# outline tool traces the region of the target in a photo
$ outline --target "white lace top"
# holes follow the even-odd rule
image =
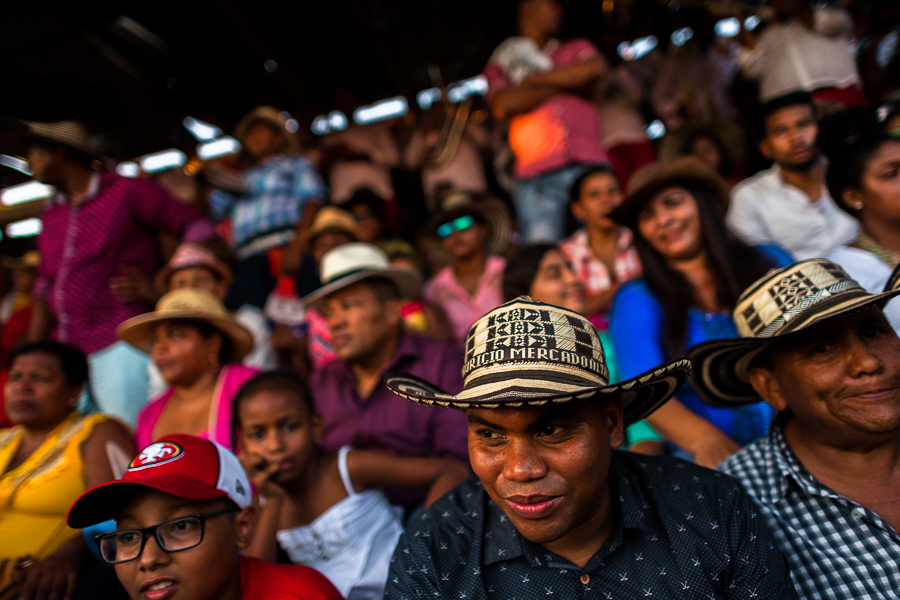
[[[392,555],[403,529],[395,511],[381,492],[375,489],[355,493],[347,467],[347,455],[352,448],[345,446],[338,453],[338,466],[348,496],[330,508],[308,525],[282,530],[277,533],[277,540],[294,564],[310,566],[322,572],[348,600],[382,599]]]

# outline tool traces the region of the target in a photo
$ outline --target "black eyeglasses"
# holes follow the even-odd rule
[[[192,514],[164,521],[148,528],[133,528],[121,529],[95,537],[102,560],[108,564],[118,564],[133,561],[141,556],[148,537],[152,535],[161,549],[167,552],[178,552],[198,546],[203,540],[205,521],[212,517],[234,511],[235,507],[204,514]]]

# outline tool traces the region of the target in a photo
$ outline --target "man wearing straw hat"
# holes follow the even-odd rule
[[[195,209],[173,199],[150,179],[121,177],[115,173],[95,169],[86,126],[75,120],[47,123],[31,123],[18,146],[25,151],[34,179],[56,187],[56,194],[47,203],[42,216],[43,229],[37,240],[41,258],[35,290],[35,306],[29,336],[33,341],[53,334],[56,338],[72,344],[89,354],[94,393],[101,408],[131,424],[147,396],[147,358],[116,339],[115,325],[151,307],[130,283],[139,278],[149,279],[157,265],[157,235],[165,232],[185,241],[203,241],[215,235],[211,223]]]
[[[242,143],[244,155],[249,159],[250,167],[238,177],[213,164],[204,171],[205,178],[216,188],[210,196],[210,210],[216,220],[231,219],[231,243],[238,260],[234,270],[235,284],[229,292],[228,304],[234,306],[249,304],[263,308],[268,295],[274,288],[279,269],[285,267],[292,273],[300,268],[299,251],[289,245],[296,242],[295,236],[310,226],[318,208],[327,197],[327,191],[317,171],[307,159],[299,155],[300,147],[296,135],[289,129],[285,114],[270,106],[260,106],[245,115],[237,125],[233,134]]]
[[[717,407],[732,407],[763,399],[778,410],[769,435],[749,445],[718,467],[738,479],[756,502],[790,564],[794,582],[802,598],[876,599],[896,597],[900,585],[900,452],[900,341],[881,310],[898,291],[870,295],[838,266],[823,259],[813,259],[768,274],[743,293],[733,314],[742,338],[708,341],[689,350],[695,369],[691,384],[704,401]]]
[[[320,312],[327,324],[336,359],[313,371],[311,386],[315,404],[324,421],[323,448],[329,452],[336,452],[345,445],[403,456],[426,456],[466,463],[466,424],[462,415],[405,402],[390,392],[382,383],[383,374],[390,370],[404,370],[434,380],[455,391],[461,388],[460,375],[462,360],[459,350],[446,342],[406,333],[402,326],[402,298],[415,297],[421,285],[421,277],[416,270],[392,266],[383,251],[371,244],[352,242],[333,249],[323,255],[320,265],[321,288],[304,298],[304,303]],[[425,499],[419,490],[389,489],[385,491],[391,503],[413,508]]]
[[[385,595],[389,599],[425,597],[456,598],[522,597],[601,598],[796,598],[785,561],[754,505],[731,478],[676,459],[619,452],[624,426],[646,416],[669,399],[686,380],[691,363],[678,359],[620,384],[610,385],[602,345],[589,321],[577,313],[522,296],[489,312],[473,326],[467,338],[463,391],[450,395],[421,378],[405,374],[388,375],[385,380],[389,389],[413,402],[466,411],[469,455],[477,477],[444,496],[406,529],[395,553]]]

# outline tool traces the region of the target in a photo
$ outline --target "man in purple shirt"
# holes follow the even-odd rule
[[[515,203],[522,239],[526,242],[546,241],[555,242],[565,237],[569,188],[586,165],[608,163],[609,157],[601,142],[601,130],[594,96],[600,79],[607,71],[606,62],[594,46],[584,39],[561,43],[554,38],[562,25],[563,9],[558,0],[519,0],[518,5],[518,36],[507,39],[494,51],[484,71],[489,87],[487,98],[495,118],[509,122],[509,143],[516,157],[515,173],[517,182]]]
[[[313,372],[311,388],[317,409],[324,419],[323,447],[328,452],[336,452],[345,445],[403,456],[421,456],[449,459],[468,464],[466,419],[462,413],[408,403],[389,391],[381,381],[385,373],[391,371],[411,372],[438,382],[448,390],[461,391],[462,353],[448,343],[408,334],[402,330],[402,298],[416,294],[422,282],[416,271],[391,267],[386,255],[377,247],[363,243],[349,243],[327,252],[321,260],[320,271],[324,286],[304,299],[307,305],[317,308],[327,321],[337,359]],[[392,503],[410,506],[422,501],[424,494],[404,489],[389,489],[385,491]]]
[[[130,179],[93,168],[86,127],[76,120],[51,123],[31,123],[25,146],[29,166],[36,180],[56,187],[56,195],[48,201],[42,216],[43,229],[37,240],[41,259],[35,291],[36,303],[29,336],[33,341],[51,336],[77,346],[89,355],[94,399],[103,412],[114,415],[133,426],[137,412],[147,400],[147,357],[119,341],[114,330],[122,321],[149,310],[148,300],[122,285],[123,279],[150,279],[157,266],[157,234],[163,231],[192,242],[213,237],[212,224],[193,208],[178,202],[149,179]]]

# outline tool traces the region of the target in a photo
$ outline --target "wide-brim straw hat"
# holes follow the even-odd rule
[[[412,269],[392,266],[386,254],[379,248],[371,244],[360,242],[354,242],[339,246],[325,253],[322,258],[320,266],[320,279],[323,284],[320,288],[302,299],[307,307],[315,307],[330,295],[355,283],[369,279],[383,279],[393,282],[402,298],[414,298],[419,294],[422,282],[420,274]]]
[[[449,192],[441,202],[439,210],[428,222],[425,227],[426,234],[437,239],[437,229],[440,225],[464,215],[471,214],[478,215],[488,228],[488,236],[485,242],[485,249],[489,254],[502,255],[506,250],[512,230],[512,218],[506,205],[501,200],[491,197],[458,190]],[[437,244],[441,253],[446,254],[442,244]]]
[[[231,341],[231,351],[226,360],[231,363],[239,363],[253,348],[253,338],[250,332],[236,321],[228,312],[220,299],[214,295],[204,290],[189,288],[181,288],[167,293],[158,301],[155,311],[134,317],[125,321],[119,325],[116,331],[118,337],[139,350],[149,353],[155,326],[162,322],[176,320],[205,322],[215,328]]]
[[[561,307],[538,302],[527,296],[520,296],[486,314],[472,326],[466,340],[462,392],[451,394],[414,375],[391,373],[384,376],[387,387],[400,396],[420,404],[458,409],[539,406],[581,399],[619,398],[623,401],[625,424],[632,423],[646,417],[667,401],[687,381],[691,363],[685,359],[668,362],[631,379],[610,385],[604,350],[593,326],[582,315]]]
[[[270,106],[260,106],[255,108],[243,117],[236,125],[234,131],[234,137],[243,144],[245,136],[252,125],[260,121],[265,122],[270,124],[280,131],[284,136],[285,142],[285,153],[290,154],[297,154],[300,150],[300,145],[296,134],[287,129],[287,120],[278,109]]]
[[[644,204],[656,194],[671,186],[679,186],[699,188],[710,193],[724,212],[728,205],[730,190],[728,183],[698,158],[691,156],[684,156],[664,162],[652,163],[637,170],[628,182],[627,194],[622,203],[610,212],[609,217],[613,220],[630,228],[634,228],[638,212]]]
[[[772,270],[743,293],[736,304],[734,318],[740,337],[707,341],[690,348],[687,354],[694,366],[690,384],[704,402],[715,407],[730,407],[756,402],[762,400],[749,382],[750,366],[755,358],[774,345],[824,322],[873,306],[882,306],[891,298],[900,294],[900,289],[871,295],[837,265],[825,259],[810,259],[782,269]]]
[[[311,241],[318,236],[328,232],[340,232],[345,233],[355,241],[359,239],[360,235],[358,226],[352,214],[345,210],[334,206],[324,206],[318,210],[312,224],[298,236],[298,244],[304,252],[309,252]]]
[[[216,274],[227,288],[230,284],[233,276],[230,268],[220,260],[208,249],[200,245],[192,243],[182,243],[176,249],[168,263],[159,270],[154,278],[157,289],[167,291],[170,278],[176,271],[188,268],[205,268]]]
[[[94,153],[90,146],[90,134],[85,124],[77,120],[64,120],[52,122],[22,122],[23,128],[4,136],[2,144],[5,151],[15,154],[24,155],[29,145],[36,141],[59,143],[76,151],[88,158],[94,158]]]

